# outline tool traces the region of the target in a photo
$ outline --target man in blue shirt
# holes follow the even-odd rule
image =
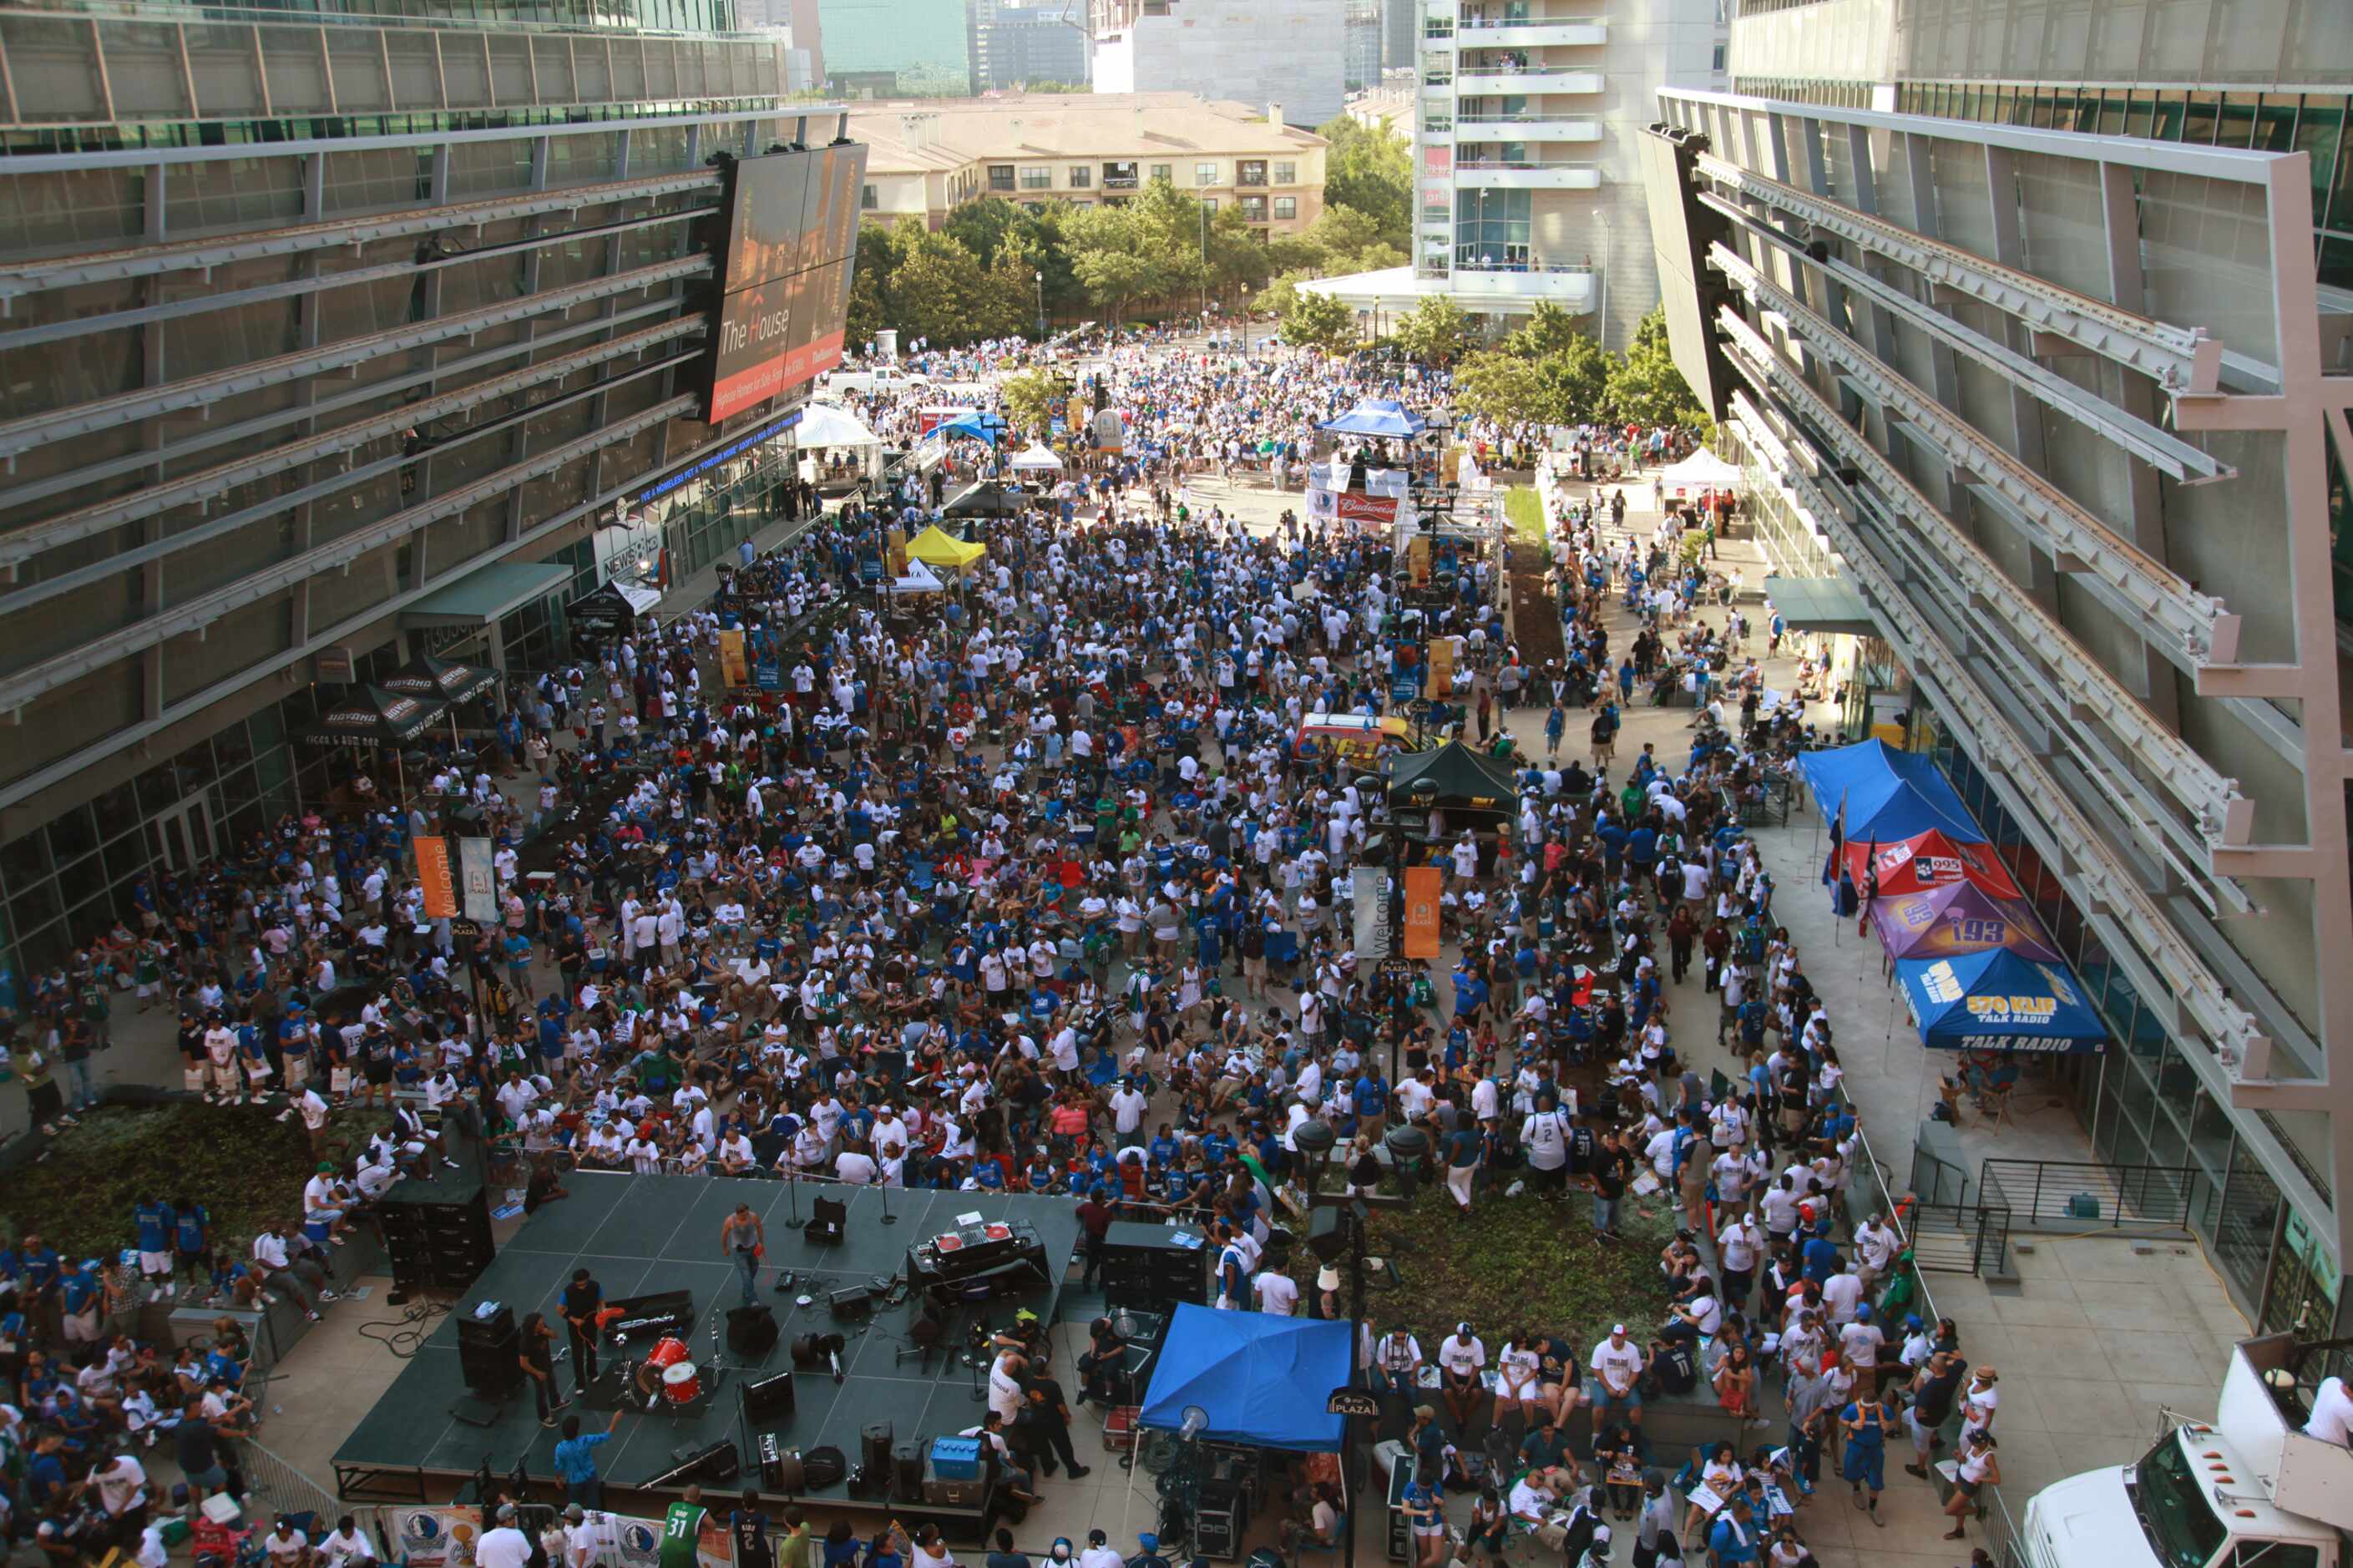
[[[148,1301],[161,1301],[169,1295],[172,1272],[172,1237],[177,1216],[171,1205],[153,1194],[134,1207],[133,1217],[141,1272],[149,1288]]]
[[[596,1468],[595,1448],[609,1441],[624,1412],[616,1407],[605,1431],[583,1434],[578,1415],[567,1415],[561,1426],[562,1436],[553,1451],[553,1462],[559,1478],[565,1483],[567,1501],[589,1509],[602,1508],[602,1482]]]

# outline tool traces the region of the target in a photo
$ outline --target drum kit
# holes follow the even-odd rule
[[[699,1414],[715,1390],[722,1373],[718,1326],[713,1322],[709,1360],[696,1362],[685,1339],[673,1332],[666,1332],[654,1342],[641,1362],[624,1359],[619,1385],[625,1395],[631,1390],[643,1392],[647,1411],[666,1409],[674,1414]],[[619,1342],[626,1348],[626,1336]]]

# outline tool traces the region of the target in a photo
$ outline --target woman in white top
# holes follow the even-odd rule
[[[1978,1429],[1968,1437],[1957,1469],[1955,1490],[1944,1506],[1944,1512],[1953,1520],[1953,1528],[1943,1535],[1946,1540],[1958,1541],[1966,1538],[1966,1521],[1973,1512],[1982,1516],[1983,1509],[1977,1500],[1982,1488],[1999,1483],[2001,1479],[1994,1438],[1989,1431]]]
[[[1512,1403],[1517,1402],[1527,1427],[1534,1429],[1544,1404],[1538,1375],[1542,1361],[1525,1330],[1516,1328],[1509,1333],[1497,1357],[1496,1412],[1499,1415]]]

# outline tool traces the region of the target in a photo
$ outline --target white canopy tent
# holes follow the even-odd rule
[[[892,593],[900,595],[944,591],[944,584],[929,564],[919,559],[910,556],[906,573],[893,580],[891,585]]]
[[[813,402],[807,405],[795,431],[796,444],[800,449],[880,447],[881,438],[850,412],[829,404]]]
[[[1033,444],[1011,460],[1011,468],[1018,472],[1060,472],[1063,467],[1061,460],[1041,445]]]
[[[1689,457],[1663,470],[1659,482],[1667,490],[1701,490],[1723,488],[1737,482],[1742,478],[1742,470],[1702,447]]]

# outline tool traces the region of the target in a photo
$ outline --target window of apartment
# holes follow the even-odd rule
[[[1237,163],[1237,184],[1244,186],[1263,186],[1267,182],[1267,163],[1262,160],[1247,160]]]
[[[1298,179],[1296,163],[1292,161],[1277,161],[1272,165],[1271,184],[1282,185],[1296,184]]]
[[[1105,189],[1134,190],[1139,186],[1139,165],[1134,162],[1104,162],[1102,166],[1103,184]]]
[[[1240,207],[1244,220],[1252,223],[1262,223],[1267,221],[1267,201],[1265,197],[1251,195],[1240,198]]]
[[[1212,162],[1203,162],[1196,163],[1195,179],[1197,186],[1211,186],[1219,184],[1219,163]]]
[[[1013,164],[991,164],[987,166],[987,187],[992,191],[1011,191],[1016,189],[1016,170]]]
[[[1092,171],[1088,165],[1073,165],[1069,171],[1069,184],[1071,189],[1090,188],[1092,182]]]
[[[1024,189],[1051,189],[1053,183],[1053,172],[1050,166],[1021,166],[1019,177],[1020,187]]]
[[[1272,202],[1273,217],[1279,221],[1294,220],[1297,216],[1297,198],[1289,196],[1276,196]]]
[[[1151,165],[1149,177],[1152,182],[1165,182],[1173,185],[1173,165],[1166,163],[1155,163]]]
[[[871,184],[864,184],[861,189],[861,210],[879,210],[880,205],[877,186]]]

